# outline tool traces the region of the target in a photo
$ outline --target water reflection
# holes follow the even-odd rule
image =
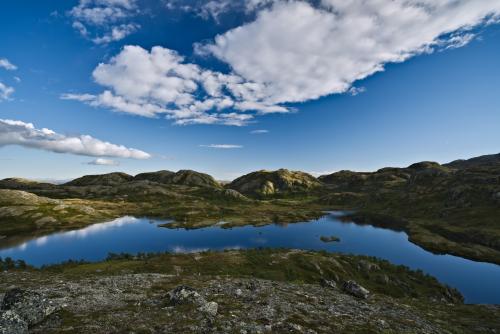
[[[449,255],[435,255],[409,242],[407,234],[369,226],[363,226],[341,221],[338,213],[333,213],[312,222],[283,225],[271,225],[260,227],[248,226],[236,228],[223,228],[224,222],[213,227],[194,230],[172,229],[157,227],[165,221],[153,221],[131,217],[125,217],[106,223],[93,225],[80,230],[53,234],[24,242],[17,246],[0,250],[0,257],[10,257],[24,260],[28,263],[38,266],[61,262],[69,259],[95,261],[102,260],[110,253],[168,252],[179,253],[189,253],[210,250],[237,249],[265,247],[308,249],[368,255],[383,258],[397,264],[403,264],[415,269],[420,269],[457,288],[463,293],[468,302],[500,303],[500,290],[497,285],[500,280],[500,266],[492,264],[475,262]],[[342,241],[334,243],[325,243],[320,240],[320,236],[337,236]]]

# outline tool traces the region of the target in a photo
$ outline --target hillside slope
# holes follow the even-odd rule
[[[451,253],[475,259],[486,259],[500,264],[500,160],[495,156],[489,156],[493,158],[480,158],[441,165],[434,162],[423,162],[414,164],[406,168],[385,168],[372,173],[360,173],[344,171],[319,177],[329,188],[319,202],[332,206],[355,209],[357,213],[351,216],[358,222],[405,230],[409,233],[411,240],[424,247],[434,251]]]

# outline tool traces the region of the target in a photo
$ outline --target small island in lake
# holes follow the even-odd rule
[[[336,242],[340,242],[340,238],[336,236],[322,236],[321,235],[320,240],[326,243]]]

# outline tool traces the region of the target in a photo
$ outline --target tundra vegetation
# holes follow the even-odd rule
[[[176,332],[209,333],[332,333],[496,333],[500,331],[500,308],[492,305],[465,305],[459,292],[423,273],[371,257],[293,250],[262,249],[241,251],[208,252],[189,254],[111,254],[107,260],[98,263],[70,262],[36,269],[20,260],[0,259],[0,333]],[[316,178],[306,173],[284,170],[254,172],[223,185],[208,175],[192,171],[142,173],[136,176],[120,173],[85,176],[60,185],[13,178],[0,180],[0,245],[6,247],[34,237],[58,231],[70,230],[128,215],[172,220],[165,228],[201,228],[225,221],[221,228],[245,225],[285,224],[319,218],[329,209],[347,212],[341,219],[408,232],[411,241],[431,251],[452,254],[472,259],[500,264],[500,154],[441,165],[433,162],[416,163],[406,168],[384,168],[372,173],[343,171]],[[339,241],[336,236],[320,236],[324,242]]]
[[[352,212],[343,218],[358,223],[405,231],[413,242],[433,252],[451,254],[476,260],[500,264],[500,154],[450,162],[443,165],[433,162],[420,162],[405,168],[384,168],[374,172],[362,172],[342,171],[316,178],[306,173],[286,170],[252,172],[224,185],[207,174],[186,170],[177,172],[161,171],[132,176],[124,173],[113,173],[102,175],[87,175],[64,184],[58,185],[14,178],[0,180],[0,239],[2,244],[12,244],[24,239],[57,231],[74,229],[126,215],[174,220],[164,226],[170,228],[197,228],[210,226],[224,220],[226,228],[243,225],[259,225],[305,221],[320,217],[326,210],[342,210]]]

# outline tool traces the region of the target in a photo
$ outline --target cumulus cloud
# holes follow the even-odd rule
[[[192,124],[219,124],[239,126],[247,124],[255,117],[248,111],[257,111],[261,113],[288,112],[288,108],[267,103],[264,99],[266,95],[261,86],[247,81],[240,77],[232,74],[225,74],[205,69],[195,64],[185,62],[184,58],[172,50],[158,46],[154,47],[149,51],[137,46],[125,46],[122,51],[108,62],[99,64],[93,72],[93,79],[106,89],[98,95],[88,94],[62,94],[61,99],[81,101],[94,107],[104,107],[120,112],[149,117],[157,117],[161,115],[181,125]]]
[[[139,150],[126,147],[99,140],[88,135],[70,136],[59,134],[49,129],[44,128],[40,129],[35,128],[33,124],[14,120],[4,120],[0,119],[0,146],[15,145],[44,150],[59,153],[68,153],[87,156],[98,157],[113,157],[139,159],[147,159],[151,157],[148,153]]]
[[[10,87],[0,82],[0,102],[4,100],[10,100],[11,98],[11,96],[14,92],[15,91],[13,87]]]
[[[119,162],[118,162],[114,160],[102,158],[98,158],[96,159],[91,161],[86,164],[90,165],[107,166],[118,166],[120,165]]]
[[[256,20],[217,36],[213,43],[197,48],[205,54],[209,53],[229,64],[235,73],[247,80],[263,86],[268,95],[265,100],[271,104],[306,101],[331,94],[347,92],[354,82],[383,70],[385,64],[405,61],[411,57],[444,45],[463,46],[471,41],[470,29],[482,23],[498,21],[500,11],[500,0],[485,1],[449,0],[379,0],[375,1],[357,0],[321,0],[317,6],[305,1],[278,1],[271,8],[260,11]]]
[[[4,58],[0,58],[0,68],[2,68],[6,70],[12,71],[17,69],[17,66],[16,66],[9,61],[8,59]]]
[[[209,145],[200,145],[198,146],[208,148],[223,149],[239,149],[244,147],[242,145],[226,144],[211,144]]]
[[[81,36],[89,39],[96,44],[105,44],[121,40],[141,28],[138,24],[128,21],[138,14],[139,10],[137,4],[137,0],[80,0],[78,4],[69,11],[69,16],[73,17],[73,28],[77,30]]]
[[[191,10],[213,10],[214,17],[237,7],[246,12],[255,12],[255,19],[217,36],[211,42],[193,45],[197,56],[212,56],[229,65],[230,70],[226,73],[203,68],[196,64],[186,62],[184,57],[173,50],[157,46],[148,51],[138,46],[127,46],[107,63],[100,64],[93,72],[94,80],[105,89],[97,95],[81,94],[65,94],[62,98],[81,101],[95,107],[104,107],[120,112],[149,117],[165,117],[179,124],[220,124],[241,126],[252,122],[257,114],[291,112],[290,103],[300,103],[333,94],[344,93],[354,95],[364,92],[364,87],[354,87],[356,82],[384,69],[386,64],[401,62],[420,54],[466,46],[475,38],[475,27],[500,21],[500,0],[483,1],[451,0],[319,0],[315,1],[295,0],[241,0],[232,2],[221,0],[187,2],[182,0],[172,0],[166,3],[172,8],[177,4]]]

